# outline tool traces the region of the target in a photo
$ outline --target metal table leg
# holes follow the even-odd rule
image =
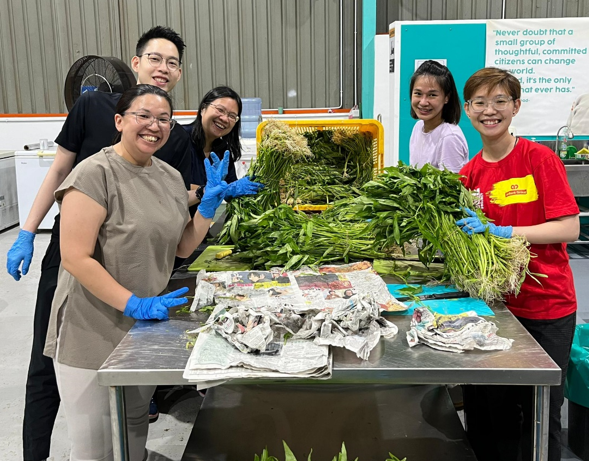
[[[129,451],[127,435],[127,426],[124,387],[120,386],[111,386],[109,389],[109,395],[113,448],[114,461],[129,461]]]
[[[533,459],[536,461],[547,461],[548,457],[548,440],[549,418],[549,408],[550,386],[534,386],[534,408],[535,412],[534,419],[533,450]]]

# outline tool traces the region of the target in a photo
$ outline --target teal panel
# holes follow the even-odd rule
[[[362,75],[361,104],[361,118],[373,119],[374,103],[374,72],[375,60],[374,39],[376,32],[376,0],[364,0],[362,3]]]
[[[462,91],[466,80],[476,71],[485,66],[486,38],[486,24],[459,23],[449,22],[448,24],[422,25],[403,24],[401,28],[400,59],[399,67],[400,75],[400,110],[399,143],[399,159],[406,163],[409,161],[409,140],[413,127],[416,122],[410,115],[410,103],[409,88],[410,80],[415,68],[415,60],[428,59],[447,59],[447,65],[454,77],[461,102],[463,102]],[[483,147],[479,135],[463,112],[459,125],[463,131],[468,143],[471,159]]]

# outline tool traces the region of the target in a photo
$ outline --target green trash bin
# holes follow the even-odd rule
[[[589,461],[589,324],[581,324],[576,326],[575,334],[572,347],[565,386],[565,395],[569,401],[568,412],[568,434],[569,446],[572,452],[584,461]]]

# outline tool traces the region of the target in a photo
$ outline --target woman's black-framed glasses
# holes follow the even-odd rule
[[[135,115],[136,121],[139,125],[144,126],[149,126],[156,121],[160,128],[168,129],[172,130],[176,123],[176,120],[166,117],[157,117],[145,112],[133,112],[129,111],[122,114],[123,115],[130,114]]]
[[[500,111],[505,110],[508,106],[509,102],[514,99],[511,97],[502,96],[498,96],[491,99],[480,98],[476,98],[466,101],[470,106],[471,110],[476,113],[482,112],[487,108],[489,104],[496,110]]]
[[[215,108],[219,115],[226,116],[231,122],[236,123],[240,118],[237,114],[230,112],[229,112],[222,106],[212,103],[208,104]]]
[[[137,56],[140,58],[143,56],[146,56],[149,63],[152,67],[159,67],[162,61],[165,61],[167,68],[171,71],[175,71],[180,68],[181,62],[177,59],[173,57],[165,59],[164,57],[157,53],[146,53]]]

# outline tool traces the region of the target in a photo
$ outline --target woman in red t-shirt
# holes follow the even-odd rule
[[[539,282],[530,277],[526,278],[518,295],[506,297],[506,305],[563,371],[560,386],[551,387],[548,461],[561,461],[560,410],[564,400],[563,388],[576,321],[576,298],[573,279],[565,243],[576,240],[579,234],[579,210],[567,180],[565,168],[559,158],[549,148],[509,134],[509,126],[521,107],[521,88],[519,80],[504,69],[483,68],[469,78],[464,87],[465,111],[473,126],[481,136],[483,148],[460,172],[466,187],[477,194],[475,201],[493,222],[484,225],[472,210],[466,210],[468,217],[456,223],[468,234],[483,232],[488,228],[490,233],[506,238],[516,235],[524,236],[531,245],[531,251],[537,256],[530,261],[530,272],[548,275]],[[533,391],[531,387],[511,386],[465,386],[464,395],[467,434],[479,461],[489,460],[516,461],[520,450],[523,460],[532,459]]]

